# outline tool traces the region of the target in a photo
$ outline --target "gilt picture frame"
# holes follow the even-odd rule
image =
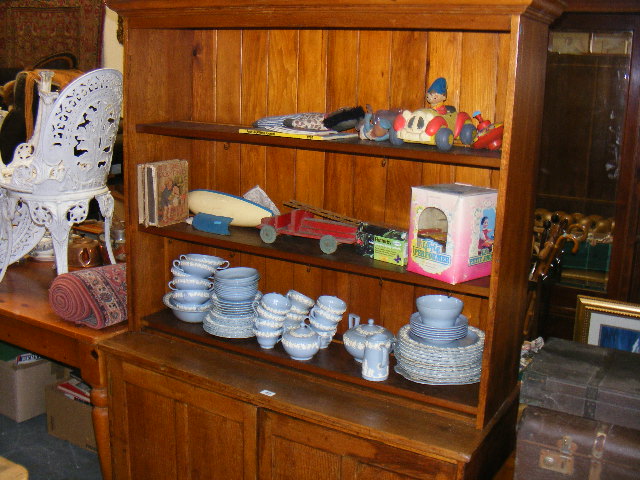
[[[574,340],[579,342],[627,351],[640,353],[640,305],[638,304],[582,295],[578,295],[577,300],[576,317],[574,325]]]

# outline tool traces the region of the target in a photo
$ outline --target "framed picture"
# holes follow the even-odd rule
[[[574,340],[579,342],[627,351],[640,353],[640,305],[638,304],[580,295],[578,295],[576,317],[574,328]]]

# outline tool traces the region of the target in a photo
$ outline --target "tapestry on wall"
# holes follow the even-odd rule
[[[27,68],[43,57],[62,52],[72,52],[78,60],[78,68],[85,71],[100,67],[101,58],[103,25],[105,8],[102,0],[4,0],[0,9],[0,49],[0,68],[17,69]]]

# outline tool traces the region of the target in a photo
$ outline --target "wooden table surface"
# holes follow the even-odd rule
[[[91,402],[93,406],[93,420],[99,454],[104,478],[111,479],[106,385],[98,351],[96,345],[101,341],[119,334],[127,330],[127,322],[98,330],[64,321],[51,310],[48,297],[48,289],[56,275],[54,263],[28,260],[23,263],[10,265],[0,286],[0,340],[10,343],[50,359],[79,369],[84,380],[92,386]]]

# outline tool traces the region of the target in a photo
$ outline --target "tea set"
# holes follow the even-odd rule
[[[206,333],[225,338],[255,338],[259,346],[266,350],[273,349],[278,343],[293,360],[304,361],[312,359],[319,351],[329,346],[348,307],[345,301],[333,295],[321,295],[315,300],[296,290],[290,290],[285,294],[274,292],[263,294],[257,289],[261,274],[253,267],[231,267],[229,261],[216,256],[200,254],[183,254],[172,262],[171,272],[174,277],[168,282],[169,292],[163,296],[163,303],[171,309],[178,319],[191,323],[202,323]],[[462,314],[464,304],[460,299],[447,295],[425,295],[416,299],[417,311],[411,315],[409,323],[401,328],[397,336],[371,319],[361,324],[359,315],[348,313],[348,329],[342,336],[345,349],[361,366],[362,378],[371,381],[383,381],[388,378],[390,367],[389,357],[393,352],[397,361],[394,371],[412,382],[435,384],[456,384],[477,382],[479,378],[484,340],[484,332],[469,325],[467,317]]]

